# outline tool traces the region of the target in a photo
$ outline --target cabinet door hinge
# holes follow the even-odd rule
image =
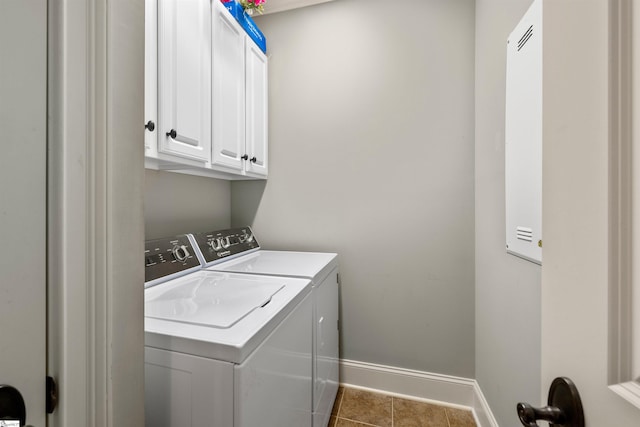
[[[46,376],[46,414],[52,414],[55,410],[57,406],[58,402],[58,388],[56,380],[50,376]]]

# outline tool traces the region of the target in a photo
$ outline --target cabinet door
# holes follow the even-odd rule
[[[246,150],[249,158],[246,163],[246,170],[248,175],[267,176],[268,168],[268,77],[267,58],[259,48],[251,40],[247,40],[246,45],[246,116]]]
[[[210,162],[211,144],[211,16],[209,0],[159,0],[158,7],[158,76],[159,82],[158,105],[159,120],[158,126],[159,152]]]
[[[212,164],[224,166],[238,171],[242,170],[242,157],[245,153],[245,82],[244,71],[245,67],[244,54],[245,32],[219,1],[214,1],[213,14],[213,137]]]
[[[157,52],[157,36],[158,32],[157,17],[157,0],[145,0],[145,69],[144,88],[145,97],[144,116],[145,124],[151,121],[156,127],[158,122],[157,111],[157,96],[158,84],[157,77],[158,73]],[[145,148],[145,156],[153,157],[157,157],[158,137],[158,131],[155,126],[153,130],[146,129],[144,138]]]

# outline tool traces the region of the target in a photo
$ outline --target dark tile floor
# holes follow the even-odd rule
[[[357,427],[361,426],[378,427],[477,427],[471,411],[441,406],[423,402],[410,400],[372,392],[340,386],[333,409],[333,415],[328,427]]]

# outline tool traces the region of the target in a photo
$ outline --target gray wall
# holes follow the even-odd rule
[[[474,377],[474,19],[474,0],[411,0],[395,5],[383,0],[342,0],[257,18],[267,38],[270,55],[270,173],[268,182],[233,182],[232,187],[232,225],[252,224],[264,248],[339,252],[341,266],[342,358],[465,377]]]
[[[230,183],[227,181],[161,171],[145,170],[145,189],[144,204],[145,226],[145,239],[154,239],[179,234],[228,228],[230,224]]]
[[[506,50],[507,37],[531,4],[532,0],[476,0],[476,113],[475,120],[476,228],[476,377],[500,425],[519,425],[514,407],[518,401],[527,401],[533,404],[540,404],[540,290],[541,270],[538,266],[505,253],[504,148],[504,117]]]

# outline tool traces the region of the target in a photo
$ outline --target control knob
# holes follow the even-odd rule
[[[253,240],[253,236],[252,235],[249,231],[245,230],[242,230],[242,233],[239,237],[240,244],[241,243],[249,243]]]
[[[208,243],[211,248],[212,249],[217,252],[218,251],[222,248],[222,245],[219,238],[215,238],[217,239],[211,239]]]
[[[180,246],[177,245],[173,247],[172,252],[174,257],[177,261],[182,262],[186,261],[190,254],[186,246],[182,245]]]
[[[228,236],[220,239],[222,247],[225,249],[229,248],[231,244]]]

